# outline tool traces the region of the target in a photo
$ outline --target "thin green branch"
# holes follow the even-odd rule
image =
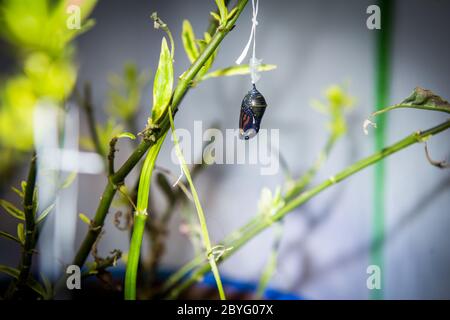
[[[136,281],[142,241],[148,214],[147,215],[148,200],[150,191],[151,179],[157,157],[164,141],[165,135],[157,141],[157,142],[149,151],[144,163],[141,173],[139,182],[137,206],[134,218],[134,223],[127,264],[125,279],[125,300],[136,300]]]
[[[287,203],[282,207],[269,219],[260,219],[255,223],[253,223],[254,219],[240,229],[246,232],[233,232],[222,244],[226,247],[232,249],[225,252],[218,261],[220,262],[226,259],[261,232],[271,226],[275,222],[285,217],[288,213],[302,205],[321,192],[360,171],[395,153],[412,145],[426,140],[432,136],[450,128],[450,119],[445,122],[426,131],[422,131],[415,132],[394,144],[379,151],[370,156],[359,161],[351,165],[340,172],[314,187],[302,193]],[[186,273],[178,272],[176,274],[177,278],[170,279],[170,286],[166,284],[163,288],[168,290],[170,287],[174,287],[169,293],[168,298],[175,298],[183,291],[199,279],[210,270],[209,264],[204,261],[204,257],[198,256],[181,268]],[[184,280],[181,280],[196,267],[197,270]],[[180,280],[182,281],[175,286]]]
[[[424,105],[407,104],[398,104],[391,106],[375,112],[371,114],[371,118],[382,114],[395,109],[408,108],[419,109],[423,110],[438,111],[448,113],[450,113],[450,108],[447,106]]]
[[[116,146],[118,139],[117,137],[113,137],[110,141],[109,145],[110,145],[109,151],[107,159],[108,159],[108,176],[111,177],[114,175],[114,166],[115,152],[117,151]]]
[[[221,300],[226,300],[225,294],[213,251],[206,222],[206,219],[198,195],[197,191],[194,184],[181,149],[178,138],[175,132],[175,128],[173,118],[170,111],[169,116],[173,138],[176,150],[176,153],[183,171],[189,184],[197,212],[201,230],[203,240],[206,251],[206,256],[208,260],[216,282],[219,294]]]
[[[25,189],[23,204],[25,219],[25,241],[23,245],[21,260],[19,268],[20,271],[17,280],[13,280],[12,284],[8,291],[8,296],[14,298],[25,288],[29,278],[34,250],[36,241],[35,202],[34,198],[36,181],[37,163],[36,154],[33,153],[28,174],[27,183]]]
[[[101,145],[97,130],[93,107],[92,102],[92,96],[91,87],[87,82],[84,87],[84,94],[82,98],[79,98],[81,105],[85,111],[87,119],[87,123],[94,147],[96,152],[103,157],[106,155],[103,146]]]

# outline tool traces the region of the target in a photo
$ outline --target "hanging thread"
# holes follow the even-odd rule
[[[252,82],[254,85],[260,78],[258,70],[261,63],[263,61],[256,58],[256,27],[258,24],[257,17],[259,4],[259,0],[252,0],[252,7],[253,11],[252,18],[252,26],[250,34],[249,39],[244,49],[239,57],[236,61],[236,64],[241,64],[247,55],[253,40],[253,51],[252,56],[250,59],[249,65]]]

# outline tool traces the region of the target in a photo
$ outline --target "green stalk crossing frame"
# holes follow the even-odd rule
[[[375,78],[376,111],[389,104],[390,80],[390,58],[392,27],[392,22],[393,6],[392,1],[386,0],[379,0],[379,5],[381,13],[381,30],[377,30],[376,45]],[[381,271],[381,288],[369,291],[371,299],[383,299],[384,281],[384,257],[383,246],[378,244],[384,244],[385,232],[385,188],[386,184],[385,161],[383,160],[375,164],[374,169],[373,217],[373,224],[370,260],[371,258],[371,265],[378,265]],[[382,114],[377,120],[377,127],[374,138],[375,138],[374,145],[375,151],[381,150],[386,144],[387,118],[387,114]]]

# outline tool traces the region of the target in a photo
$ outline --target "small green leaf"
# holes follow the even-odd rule
[[[186,53],[190,62],[192,63],[196,60],[199,55],[199,51],[195,40],[195,35],[192,26],[188,20],[184,20],[183,22],[182,37],[183,46]]]
[[[227,18],[228,14],[228,11],[226,6],[224,0],[215,0],[216,3],[219,10],[220,15],[222,23],[223,22],[225,22]]]
[[[91,221],[85,214],[81,213],[79,213],[79,218],[85,223],[90,226],[91,225]]]
[[[158,69],[156,73],[154,81],[153,94],[153,100],[152,119],[157,120],[163,113],[166,108],[170,102],[171,97],[172,93],[173,83],[173,64],[170,52],[165,38],[163,38],[162,42],[159,62]]]
[[[23,220],[25,219],[24,212],[21,210],[20,210],[14,205],[10,202],[2,199],[1,201],[0,199],[0,206],[8,213],[12,216],[18,219]]]
[[[221,19],[219,15],[215,12],[210,12],[210,14],[214,19],[220,23],[221,21]]]
[[[20,273],[20,272],[17,268],[9,267],[4,265],[0,265],[0,272],[8,275],[16,279],[17,279]]]
[[[20,190],[14,187],[11,187],[11,190],[17,194],[20,198],[23,198],[24,197],[24,193]]]
[[[17,226],[17,233],[19,241],[23,244],[25,244],[25,234],[24,225],[21,223],[20,222]]]
[[[38,218],[36,222],[38,224],[45,220],[45,219],[50,212],[51,212],[55,205],[56,204],[52,204],[44,210]]]
[[[66,188],[70,187],[70,186],[75,180],[77,176],[77,172],[73,171],[75,172],[71,172],[64,181],[61,186],[62,189],[66,189]]]
[[[20,244],[22,244],[20,240],[12,235],[8,233],[1,231],[0,232],[0,237],[4,237],[5,238],[16,242]]]
[[[212,65],[215,59],[217,54],[217,50],[215,50],[213,54],[210,57],[205,63],[197,74],[196,79],[202,79],[204,75],[208,72]],[[198,42],[202,52],[205,48],[210,42],[212,38],[210,34],[206,32],[204,34],[204,40],[202,40]]]
[[[137,137],[133,134],[129,132],[124,132],[119,134],[115,137],[118,138],[128,138],[132,140],[135,140],[136,138]]]
[[[228,13],[227,20],[229,20],[233,18],[233,17],[236,13],[238,8],[236,7],[235,7]]]
[[[246,65],[241,65],[231,66],[226,68],[213,71],[206,74],[202,79],[203,80],[210,78],[229,76],[243,75],[250,74],[250,68],[248,64]],[[276,65],[266,64],[262,64],[258,67],[258,71],[262,72],[269,71],[276,69]]]

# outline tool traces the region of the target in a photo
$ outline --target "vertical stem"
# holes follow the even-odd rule
[[[141,249],[142,239],[144,233],[145,225],[147,218],[147,214],[136,212],[134,220],[134,224],[127,265],[125,281],[125,300],[136,300],[136,284],[137,272],[139,261]]]
[[[19,268],[20,272],[17,280],[14,280],[8,291],[8,296],[15,298],[26,285],[30,273],[34,248],[35,244],[36,230],[35,218],[34,195],[36,180],[36,174],[37,170],[36,165],[36,155],[34,152],[33,154],[30,165],[25,192],[23,205],[25,218],[25,242],[24,244]]]
[[[392,22],[391,15],[392,1],[386,0],[379,0],[382,20],[381,23],[381,30],[377,31],[375,78],[376,106],[376,111],[388,105],[390,81],[390,46],[391,26]],[[374,245],[379,241],[383,241],[385,234],[385,195],[384,191],[386,183],[385,178],[385,161],[381,161],[375,164],[374,171],[373,219],[372,241],[371,252],[371,264],[379,266],[382,272],[381,279],[384,278],[384,266],[383,247]],[[387,124],[387,114],[382,114],[377,121],[377,129],[375,132],[375,151],[380,150],[385,145]],[[371,299],[383,299],[383,281],[381,281],[381,288],[370,291]]]
[[[125,300],[136,300],[136,281],[142,241],[144,233],[147,216],[148,199],[151,185],[151,179],[156,160],[163,143],[166,136],[166,132],[159,139],[153,147],[149,150],[142,169],[140,178],[138,192],[137,209],[135,214],[133,230],[126,270],[125,281]]]
[[[84,94],[83,99],[81,104],[85,110],[87,121],[88,126],[95,149],[97,153],[103,157],[105,156],[105,151],[102,145],[101,145],[97,130],[94,112],[92,104],[92,95],[91,86],[87,83],[84,88]]]
[[[176,153],[183,171],[189,184],[196,208],[201,230],[203,242],[206,250],[206,256],[208,259],[213,275],[215,279],[219,294],[221,300],[226,300],[226,298],[217,264],[213,252],[208,230],[205,216],[198,195],[181,149],[178,138],[175,132],[175,130],[171,107],[169,105],[169,117],[174,143],[176,149]]]

